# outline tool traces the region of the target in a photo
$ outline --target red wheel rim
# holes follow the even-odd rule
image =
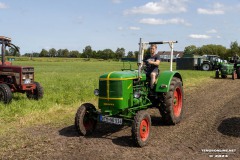
[[[177,87],[174,92],[173,108],[174,114],[177,118],[180,114],[182,109],[182,93],[180,88],[178,87]]]
[[[142,120],[140,126],[140,137],[142,141],[148,140],[147,139],[149,135],[149,126],[150,128],[149,124],[149,120],[146,118]]]
[[[84,126],[86,131],[91,130],[93,129],[94,123],[94,119],[87,117],[90,116],[86,113],[83,120],[83,124]]]

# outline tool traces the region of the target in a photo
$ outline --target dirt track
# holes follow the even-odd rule
[[[200,88],[195,88],[194,91],[185,88],[185,115],[183,121],[179,124],[175,126],[167,126],[162,123],[158,110],[154,109],[148,109],[152,117],[152,135],[149,145],[143,148],[138,148],[134,146],[131,137],[131,127],[122,127],[107,125],[99,125],[93,135],[87,138],[79,136],[75,130],[73,125],[67,126],[63,126],[60,128],[53,128],[50,126],[40,126],[32,129],[23,129],[23,135],[17,139],[12,139],[11,142],[24,140],[24,145],[19,147],[14,147],[17,149],[7,149],[0,158],[5,159],[79,159],[83,160],[113,159],[199,159],[215,159],[218,156],[228,156],[228,159],[236,159],[240,157],[240,88],[240,80],[222,79],[213,79],[209,84],[205,84]],[[225,153],[220,153],[216,152],[218,148]],[[209,149],[213,149],[210,154]],[[215,158],[209,158],[214,155]],[[1,136],[0,140],[4,140]]]

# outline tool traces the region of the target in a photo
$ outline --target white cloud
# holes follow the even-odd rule
[[[132,26],[128,28],[131,30],[140,30],[142,28],[138,27],[136,27]]]
[[[218,35],[217,38],[220,39],[222,37]]]
[[[207,35],[195,34],[190,34],[189,37],[195,39],[207,39],[211,38],[211,37]]]
[[[152,15],[160,14],[173,13],[177,13],[186,12],[187,10],[186,5],[185,3],[189,1],[187,0],[161,0],[158,2],[149,2],[142,6],[136,7],[134,7],[131,9],[124,11],[124,14],[154,14]]]
[[[174,24],[181,24],[189,26],[190,24],[188,23],[183,19],[176,18],[164,20],[162,19],[148,18],[144,18],[140,20],[139,23],[154,25],[159,25]]]
[[[6,4],[0,2],[0,9],[4,9],[8,8]]]
[[[203,14],[214,15],[225,14],[225,8],[224,10],[225,6],[219,3],[215,3],[211,9],[198,8],[197,10],[198,14]]]
[[[208,29],[207,33],[217,33],[217,30],[213,29],[209,30]]]

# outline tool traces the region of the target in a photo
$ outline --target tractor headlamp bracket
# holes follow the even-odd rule
[[[94,95],[97,96],[99,96],[99,89],[95,89],[94,91]]]

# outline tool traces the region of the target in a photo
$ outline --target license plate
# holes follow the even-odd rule
[[[100,121],[107,123],[115,124],[118,125],[122,125],[122,118],[109,117],[105,116],[100,116]]]

